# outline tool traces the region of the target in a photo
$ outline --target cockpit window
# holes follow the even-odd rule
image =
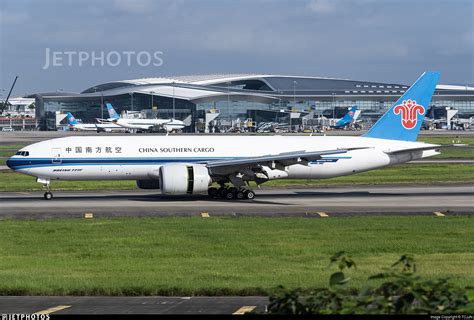
[[[19,151],[14,155],[25,156],[25,157],[29,156],[29,152],[27,151]]]

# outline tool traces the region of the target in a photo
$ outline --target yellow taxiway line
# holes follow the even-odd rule
[[[240,315],[251,312],[252,311],[257,307],[255,306],[243,306],[233,313],[231,314],[236,315]]]
[[[51,308],[36,312],[34,314],[40,315],[44,315],[52,313],[69,308],[72,306],[65,305],[61,305],[59,306],[53,307]]]

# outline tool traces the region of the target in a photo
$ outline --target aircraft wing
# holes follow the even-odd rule
[[[297,164],[308,165],[309,161],[319,160],[324,155],[328,155],[346,153],[352,150],[363,149],[367,149],[367,147],[359,147],[357,148],[345,148],[310,152],[300,151],[255,157],[249,157],[210,161],[206,162],[207,167],[209,168],[211,173],[222,174],[230,173],[245,169],[259,168],[262,166],[267,166],[271,168],[283,168],[286,166]]]
[[[383,151],[387,154],[392,155],[404,153],[408,152],[419,151],[423,151],[437,149],[448,147],[453,147],[451,146],[432,145],[431,146],[421,147],[414,148],[402,149],[390,151]]]
[[[414,148],[404,149],[389,151],[385,151],[386,154],[399,154],[407,152],[418,151],[422,151],[438,149],[453,148],[473,148],[473,147],[469,145],[457,144],[454,144],[450,145],[434,145],[423,147]]]

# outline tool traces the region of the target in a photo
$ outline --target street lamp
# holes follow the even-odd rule
[[[231,111],[230,110],[230,88],[231,82],[226,82],[227,86],[228,99],[227,100],[227,110],[229,118],[230,118]]]
[[[133,94],[135,93],[132,92],[128,94],[131,96],[131,111],[135,110],[134,109],[133,100]]]
[[[332,95],[333,105],[333,119],[335,119],[335,94],[333,91]]]
[[[151,109],[153,109],[153,96],[154,92],[152,91],[150,91],[151,99]]]
[[[173,81],[172,85],[173,83],[173,119],[175,119],[175,82]]]
[[[101,93],[101,119],[104,119],[104,113],[103,108],[104,104],[103,97],[103,93]]]
[[[293,107],[296,111],[296,87],[297,81],[295,80],[293,81],[294,87],[294,103]],[[291,118],[292,114],[291,115],[292,110],[291,112],[290,110],[290,132],[294,131],[292,129],[292,116]]]
[[[279,92],[279,104],[278,106],[281,111],[282,108],[282,101],[283,91],[281,90],[277,91]]]

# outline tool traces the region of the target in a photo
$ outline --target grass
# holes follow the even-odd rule
[[[129,180],[112,181],[104,180],[98,181],[53,181],[51,184],[53,190],[102,190],[111,189],[115,190],[130,189],[136,188],[136,182]],[[0,191],[29,191],[42,190],[42,185],[36,182],[36,178],[11,171],[0,171]]]
[[[0,150],[5,149],[10,149],[14,150],[13,149],[17,150],[22,148],[26,145],[22,144],[3,144],[1,145],[0,146]]]
[[[405,165],[398,165],[348,176],[326,179],[275,180],[265,183],[264,186],[284,186],[299,185],[316,186],[353,184],[367,184],[365,185],[378,184],[411,183],[417,184],[446,183],[469,183],[474,182],[474,166],[471,164],[407,164]]]
[[[427,159],[439,159],[462,158],[470,158],[474,159],[474,148],[452,147],[454,148],[450,148],[442,149],[441,154],[433,157]],[[470,146],[474,146],[474,138],[468,138],[464,137],[460,138],[456,138],[454,135],[449,137],[419,137],[417,141],[422,141],[428,143],[445,145],[456,144],[466,144]]]
[[[448,145],[453,144],[461,144],[474,145],[474,138],[470,137],[462,137],[462,136],[458,138],[457,139],[455,135],[450,135],[452,136],[439,136],[433,137],[419,136],[417,140],[422,142],[434,144]]]
[[[369,276],[390,265],[401,255],[407,253],[415,255],[420,274],[429,278],[450,277],[456,284],[473,284],[474,242],[474,217],[414,217],[364,217],[319,219],[301,218],[125,218],[80,220],[74,219],[59,219],[32,221],[18,220],[4,220],[0,222],[0,295],[252,295],[269,294],[278,284],[289,288],[327,286],[329,275],[335,270],[327,268],[330,256],[341,249],[350,253],[357,262],[357,270],[349,271],[353,286],[361,287]]]
[[[379,184],[410,183],[422,184],[435,183],[470,183],[474,182],[474,166],[470,164],[411,164],[407,165],[399,165],[348,176],[326,179],[286,179],[269,181],[262,186],[266,187],[287,186],[328,186],[352,184],[366,185]],[[136,182],[127,180],[115,181],[104,181],[54,181],[51,183],[53,190],[98,190],[113,189],[117,190],[136,189]],[[10,171],[0,171],[0,191],[29,191],[42,190],[42,185],[37,183],[34,177],[28,176]]]
[[[9,157],[13,156],[16,152],[17,151],[4,151],[0,150],[0,157]]]

